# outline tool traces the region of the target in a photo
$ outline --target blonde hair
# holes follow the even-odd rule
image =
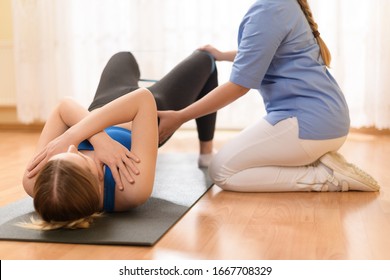
[[[327,46],[323,40],[322,39],[318,30],[318,25],[314,20],[311,10],[307,1],[308,0],[297,0],[308,22],[320,48],[320,50],[321,56],[324,62],[327,67],[330,67],[331,59],[331,55],[329,50]]]
[[[78,228],[88,228],[92,222],[94,218],[99,216],[100,204],[100,197],[97,178],[89,170],[82,168],[73,162],[59,159],[48,161],[39,174],[35,183],[33,192],[34,200],[34,207],[41,219],[32,218],[30,224],[22,224],[22,226],[33,229],[50,230],[61,228],[75,229]]]
[[[46,231],[58,229],[62,228],[67,229],[82,229],[89,228],[95,218],[99,218],[104,214],[100,213],[95,213],[91,215],[91,216],[77,220],[73,221],[55,222],[54,221],[48,222],[43,220],[39,218],[37,220],[33,215],[30,219],[30,222],[22,222],[18,223],[18,227],[19,226],[30,229]]]

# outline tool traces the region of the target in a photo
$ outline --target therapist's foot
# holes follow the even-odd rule
[[[320,163],[324,165],[328,169],[329,175],[328,182],[324,186],[323,191],[366,191],[370,192],[375,191],[379,191],[380,187],[377,181],[371,176],[356,166],[350,163],[348,163],[342,155],[336,152],[329,152],[323,156],[319,159]]]

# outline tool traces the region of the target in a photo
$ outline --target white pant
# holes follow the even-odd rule
[[[223,147],[214,157],[209,168],[210,175],[215,184],[225,190],[244,192],[276,192],[299,191],[319,191],[328,178],[328,174],[323,166],[315,163],[321,156],[330,151],[336,151],[345,143],[346,137],[327,140],[304,140],[298,138],[298,122],[296,118],[290,118],[280,122],[273,126],[263,119],[259,120],[253,125],[245,129]]]

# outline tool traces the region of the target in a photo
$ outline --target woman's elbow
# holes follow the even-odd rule
[[[125,194],[127,198],[126,200],[127,202],[127,206],[126,208],[130,209],[135,208],[142,205],[143,204],[148,201],[152,193],[153,185],[154,184],[144,184],[141,186],[129,186],[135,188],[134,190]]]

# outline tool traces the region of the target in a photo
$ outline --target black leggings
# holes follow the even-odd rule
[[[217,69],[213,57],[206,52],[200,51],[195,51],[171,70],[171,71],[158,81],[148,88],[151,91],[155,98],[158,110],[179,110],[184,108],[193,103],[204,96],[218,85]],[[140,72],[138,64],[131,52],[120,52],[111,57],[103,71],[100,80],[95,96],[89,108],[90,111],[100,107],[121,96],[139,88]],[[216,118],[216,112],[196,119],[198,135],[200,141],[209,141],[213,139],[215,130]]]

